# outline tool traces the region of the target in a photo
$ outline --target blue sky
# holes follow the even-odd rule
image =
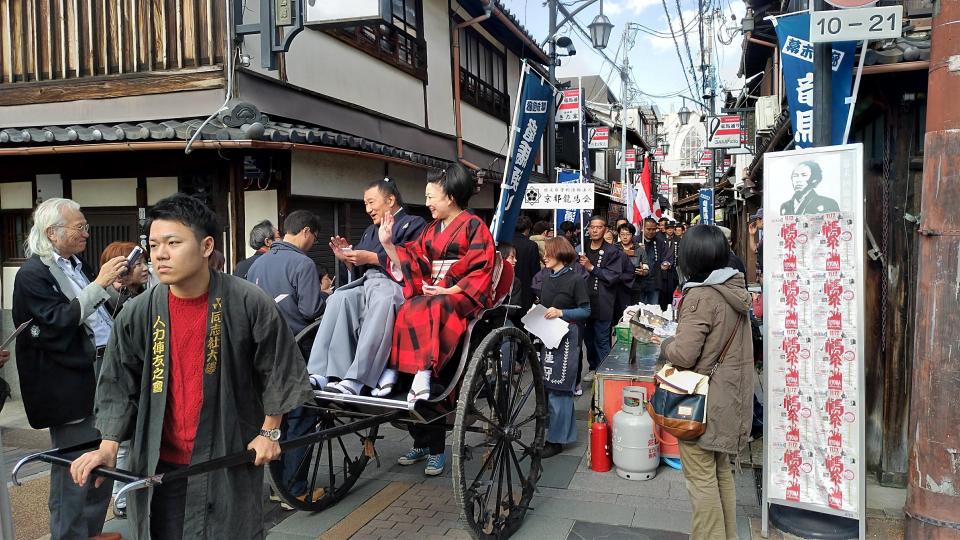
[[[673,94],[681,90],[688,96],[687,85],[673,39],[639,32],[630,54],[632,78],[642,92],[659,96]],[[605,51],[612,59],[620,47],[623,28],[627,22],[638,23],[656,31],[668,33],[668,23],[664,8],[665,1],[685,66],[689,64],[685,44],[680,32],[680,20],[677,9],[678,0],[602,0],[605,13],[614,25],[609,44]],[[620,91],[619,77],[608,64],[590,45],[584,36],[565,27],[558,33],[571,36],[578,52],[575,56],[564,58],[557,72],[561,77],[600,74],[618,95]],[[742,38],[738,31],[733,35],[731,45],[725,45],[718,40],[713,41],[717,54],[718,91],[742,88],[743,79],[737,79]],[[540,42],[547,36],[548,12],[542,0],[501,0]],[[715,34],[729,43],[732,29],[738,26],[746,8],[742,0],[713,0],[713,6],[722,9],[723,26],[717,21]],[[700,65],[700,44],[697,24],[690,24],[697,18],[698,0],[679,0],[684,23],[690,28],[687,38],[694,64]],[[679,109],[682,103],[680,97],[662,98],[646,97],[651,102],[657,104],[664,113]],[[577,21],[585,28],[599,12],[599,1],[577,15]],[[694,88],[694,97],[699,99],[702,94],[699,88]],[[735,13],[736,21],[730,19]]]

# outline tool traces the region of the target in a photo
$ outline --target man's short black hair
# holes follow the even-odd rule
[[[643,222],[644,224],[649,223],[656,225],[658,224],[657,220],[651,217],[646,217]]]
[[[691,280],[701,282],[713,271],[728,266],[730,248],[725,236],[719,227],[708,225],[697,225],[690,228],[684,235],[680,242],[679,253],[679,264],[681,272]]]
[[[658,223],[669,223],[669,219],[665,217],[661,217],[658,221]]]
[[[446,195],[452,199],[460,210],[465,210],[469,207],[469,202],[476,190],[477,183],[474,174],[465,166],[459,163],[455,163],[439,174],[432,175],[428,177],[428,182],[438,184]]]
[[[565,221],[560,224],[560,230],[564,233],[577,231],[577,228],[576,224],[570,221]]]
[[[402,197],[396,182],[386,176],[385,178],[374,181],[368,184],[365,191],[376,187],[384,197],[395,196],[397,206],[401,207],[404,205]]]
[[[147,211],[147,228],[148,234],[153,221],[160,220],[178,222],[192,229],[199,242],[209,235],[216,240],[219,236],[221,230],[216,214],[203,202],[197,198],[183,193],[177,193],[159,201]]]
[[[285,234],[296,235],[306,227],[310,228],[312,232],[319,236],[319,219],[313,212],[306,210],[296,210],[288,215],[284,220],[283,225]]]
[[[532,235],[542,235],[546,232],[552,229],[552,223],[545,221],[539,221],[532,227]]]
[[[268,220],[263,220],[255,225],[251,230],[249,237],[249,244],[252,249],[258,250],[266,246],[266,240],[274,238],[274,225]]]
[[[627,223],[623,223],[618,226],[617,229],[618,233],[624,230],[628,230],[632,236],[636,234],[636,227],[628,222]]]
[[[516,232],[522,233],[526,233],[530,231],[532,227],[532,221],[530,217],[526,215],[522,214],[518,217],[515,227]]]
[[[595,214],[590,217],[588,224],[593,222],[594,221],[601,221],[603,222],[605,227],[609,227],[608,226],[606,219],[600,215],[596,214]]]

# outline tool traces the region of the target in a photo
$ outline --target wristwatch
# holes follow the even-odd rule
[[[260,429],[259,435],[269,439],[275,442],[279,441],[281,435],[281,431],[278,427],[273,429],[268,430]]]

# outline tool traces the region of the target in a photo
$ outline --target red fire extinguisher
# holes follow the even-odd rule
[[[609,431],[608,425],[602,412],[598,412],[591,427],[591,469],[596,472],[606,472],[610,470],[612,465],[611,460],[609,441],[608,437]]]

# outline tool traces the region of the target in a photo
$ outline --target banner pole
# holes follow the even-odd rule
[[[503,187],[507,181],[507,177],[510,173],[512,163],[514,158],[513,151],[516,135],[518,131],[517,126],[517,121],[522,103],[524,82],[530,68],[525,58],[522,63],[518,86],[516,102],[509,135],[508,146],[508,153],[504,163],[504,167],[497,207],[492,223],[491,232],[496,243],[503,218],[502,211],[504,204],[504,198],[506,193]]]
[[[854,108],[858,98],[858,94],[865,62],[865,54],[869,40],[862,40],[860,56],[853,89],[851,95],[847,100],[849,107],[847,120],[843,137],[841,144],[847,144],[854,114]]]

